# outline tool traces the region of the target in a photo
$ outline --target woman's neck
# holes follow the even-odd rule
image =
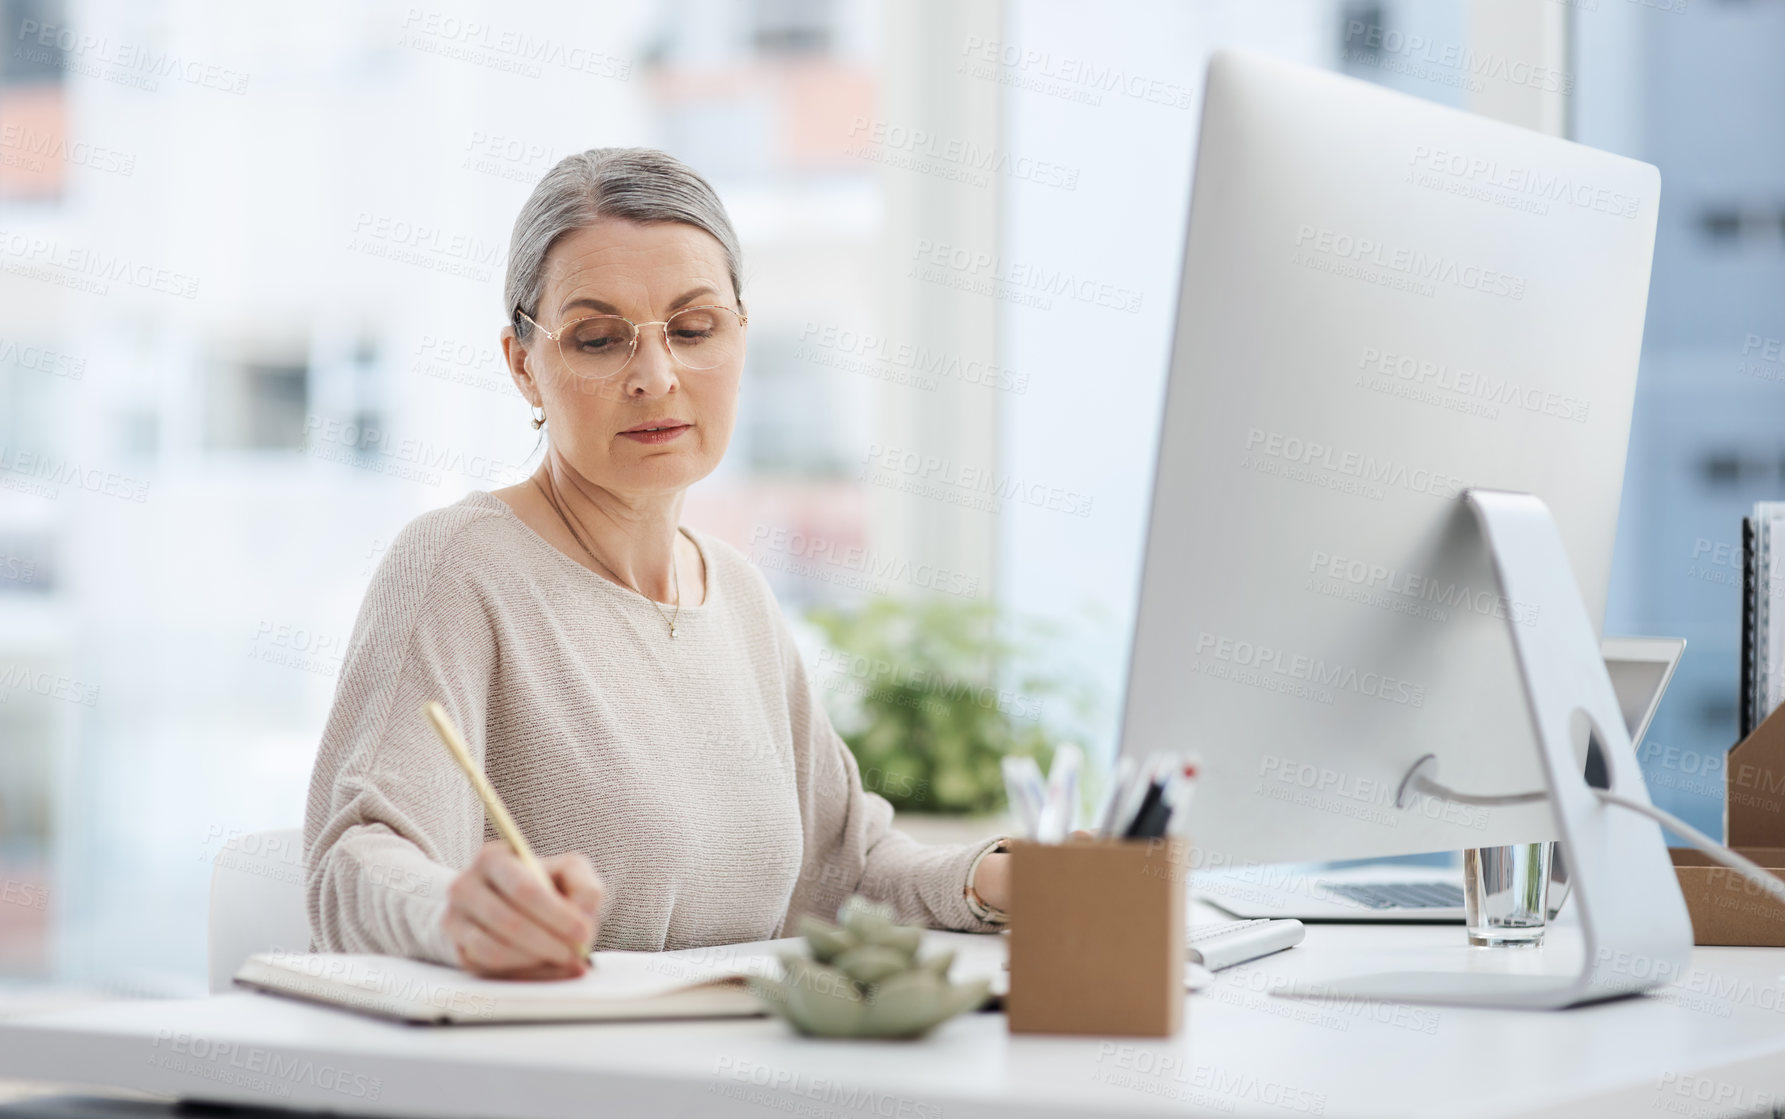
[[[675,579],[680,532],[679,523],[684,494],[654,495],[641,498],[623,496],[586,480],[550,451],[531,481],[549,508],[564,520],[572,537],[593,556],[599,571],[658,602],[677,602],[678,590]],[[680,564],[684,590],[696,574]]]

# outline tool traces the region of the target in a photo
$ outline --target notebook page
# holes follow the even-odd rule
[[[253,956],[237,976],[251,984],[340,1005],[387,1013],[432,1014],[460,1020],[499,1019],[531,1007],[588,1006],[645,1000],[694,986],[747,974],[776,975],[779,963],[768,955],[735,955],[701,950],[693,953],[596,952],[591,971],[576,979],[538,981],[486,979],[437,964],[383,955],[270,953]]]

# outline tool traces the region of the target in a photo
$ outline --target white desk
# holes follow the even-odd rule
[[[1458,927],[1311,926],[1304,946],[1220,975],[1215,988],[1192,996],[1186,1032],[1171,1040],[1015,1037],[1000,1014],[965,1015],[918,1043],[815,1042],[770,1019],[562,1026],[410,1027],[246,991],[197,1000],[113,1003],[0,1023],[0,1077],[128,1089],[217,1101],[381,1115],[544,1117],[704,1115],[909,1119],[1110,1114],[1321,1116],[1692,1116],[1764,1114],[1785,1095],[1785,950],[1698,949],[1692,973],[1660,996],[1555,1013],[1301,1002],[1266,995],[1275,983],[1405,968],[1546,967],[1561,964],[1558,952],[1470,952]],[[997,951],[998,939],[934,933],[935,939]]]

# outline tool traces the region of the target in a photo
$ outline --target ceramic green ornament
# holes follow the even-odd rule
[[[946,977],[955,955],[950,951],[919,960],[916,956],[923,935],[920,928],[893,924],[889,908],[855,895],[840,907],[836,926],[812,917],[802,918],[799,928],[811,955],[788,952],[781,956],[784,975],[780,980],[759,976],[750,977],[751,989],[769,1010],[787,1019],[798,1031],[813,1036],[872,1038],[918,1038],[951,1016],[983,1006],[989,991],[988,980],[952,985]]]

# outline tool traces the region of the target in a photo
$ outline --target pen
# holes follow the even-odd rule
[[[1182,835],[1187,826],[1188,808],[1194,791],[1199,765],[1193,760],[1168,760],[1152,754],[1143,770],[1147,780],[1132,814],[1120,816],[1129,822],[1118,833],[1124,838],[1158,838],[1170,835]]]
[[[1186,761],[1181,767],[1176,777],[1171,816],[1167,824],[1166,835],[1181,836],[1187,834],[1189,813],[1188,809],[1194,793],[1199,770],[1196,761]]]
[[[1162,757],[1157,753],[1151,753],[1137,765],[1132,781],[1119,802],[1107,834],[1114,838],[1120,838],[1128,835],[1140,812],[1158,774],[1162,768]]]
[[[1006,756],[1000,762],[1005,782],[1007,798],[1025,833],[1032,840],[1039,840],[1046,795],[1038,766],[1032,757],[1021,756]]]
[[[1161,834],[1171,809],[1164,799],[1166,786],[1163,780],[1155,780],[1150,782],[1139,809],[1124,834],[1124,838],[1153,838]]]
[[[1103,794],[1102,800],[1091,822],[1092,828],[1098,836],[1111,836],[1116,813],[1135,772],[1134,758],[1123,756],[1117,760],[1115,769]]]
[[[1078,781],[1083,759],[1082,752],[1075,744],[1063,743],[1056,747],[1046,787],[1046,801],[1040,825],[1040,841],[1050,843],[1061,843],[1072,829],[1075,821],[1078,797]]]

